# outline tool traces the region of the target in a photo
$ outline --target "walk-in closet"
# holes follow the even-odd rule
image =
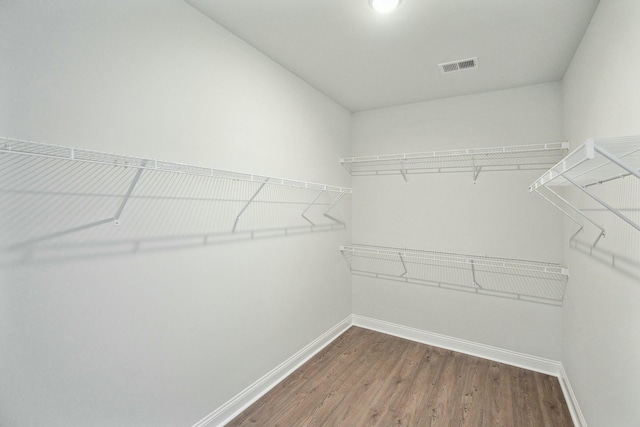
[[[640,2],[633,0],[534,0],[527,2],[456,0],[102,0],[5,0],[0,7],[0,426],[193,427],[236,426],[521,426],[632,427],[640,425],[640,90]]]

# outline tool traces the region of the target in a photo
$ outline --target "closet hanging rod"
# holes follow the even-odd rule
[[[109,165],[126,168],[211,177],[225,179],[291,187],[326,191],[340,193],[352,193],[351,188],[273,177],[235,172],[185,164],[123,155],[59,145],[5,137],[0,137],[0,155],[6,153],[47,158],[63,159],[68,161]]]

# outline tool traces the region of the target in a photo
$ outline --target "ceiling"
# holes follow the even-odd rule
[[[561,80],[597,6],[599,0],[403,0],[398,9],[388,14],[380,14],[372,10],[366,0],[185,0],[200,11],[322,92],[351,111],[356,111]],[[479,68],[442,75],[437,64],[478,56]]]

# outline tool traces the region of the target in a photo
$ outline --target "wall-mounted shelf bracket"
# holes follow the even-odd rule
[[[403,272],[399,277],[403,277],[407,275],[408,273],[404,259],[402,255],[402,252],[399,252],[399,257],[404,271]]]
[[[114,217],[114,225],[120,225],[120,218],[125,207],[141,176],[144,170],[143,168],[139,168],[136,172],[132,181]],[[142,165],[145,166],[146,164],[145,160]]]
[[[266,184],[266,182],[261,184],[257,190],[251,197],[244,206],[241,210],[236,217],[234,224],[232,228],[232,233],[235,233],[238,222],[243,214],[249,206],[255,199],[264,187]]]
[[[481,170],[482,170],[482,166],[474,166],[473,171],[473,182],[475,183],[478,177]]]
[[[601,238],[605,237],[605,229],[586,215],[578,208],[559,194],[550,188],[544,187],[547,192],[554,195],[562,204],[557,203],[552,200],[542,192],[543,187],[542,187],[534,191],[540,196],[565,215],[580,227],[571,237],[570,239],[571,243],[584,229],[584,227],[577,218],[561,206],[565,206],[569,208],[574,212],[597,228],[600,232],[591,246],[593,248],[595,247]]]
[[[640,225],[624,214],[617,208],[596,194],[590,187],[633,175],[640,180],[640,136],[610,138],[590,139],[568,155],[529,186],[529,191],[538,193],[573,220],[580,225],[579,221],[560,206],[552,201],[540,192],[543,188],[551,193],[567,207],[597,227],[601,232],[593,246],[605,235],[604,229],[596,223],[580,209],[552,190],[551,187],[567,186],[576,188],[593,200],[640,232]]]
[[[52,233],[40,236],[36,238],[27,240],[14,245],[9,246],[8,249],[12,250],[25,248],[34,244],[44,242],[53,239],[76,233],[100,226],[111,222],[115,226],[120,226],[120,218],[140,178],[144,169],[138,168],[115,214],[111,217],[91,222],[78,226],[69,228]],[[72,160],[74,157],[73,150],[70,155]],[[0,153],[4,150],[0,149]]]
[[[482,289],[482,286],[479,285],[476,279],[476,274],[474,260],[470,258],[469,263],[471,264],[472,276],[472,280],[474,285],[479,288]]]
[[[325,192],[324,190],[321,190],[318,194],[308,205],[301,214],[301,217],[308,222],[313,226],[315,226],[315,224],[305,215],[307,212]]]
[[[336,197],[323,212],[323,216],[330,219],[335,222],[340,224],[344,224],[344,222],[339,220],[331,215],[329,214],[346,194],[350,193],[345,191],[344,192],[340,192]]]

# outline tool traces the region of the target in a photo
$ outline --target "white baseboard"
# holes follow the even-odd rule
[[[262,377],[217,409],[193,425],[192,427],[222,426],[230,421],[303,364],[347,330],[352,324],[352,316],[350,315],[285,361]]]
[[[373,330],[391,335],[434,346],[515,366],[534,371],[558,377],[560,372],[560,362],[548,359],[517,352],[448,336],[430,332],[358,315],[353,315],[353,325]]]
[[[421,330],[380,320],[357,315],[353,315],[353,325],[422,343],[439,347],[531,370],[558,377],[561,387],[575,427],[588,427],[581,411],[564,368],[560,362],[482,344],[448,336]]]
[[[349,316],[241,392],[217,409],[196,423],[192,427],[221,426],[230,421],[290,374],[347,330],[352,325],[414,341],[447,349],[470,355],[487,359],[558,377],[559,381],[573,420],[575,427],[588,427],[581,411],[562,363],[556,361],[474,342],[439,334],[354,314]]]
[[[577,427],[587,427],[587,423],[581,410],[573,390],[566,372],[563,365],[561,363],[560,370],[559,380],[566,401],[573,420],[574,426]]]

